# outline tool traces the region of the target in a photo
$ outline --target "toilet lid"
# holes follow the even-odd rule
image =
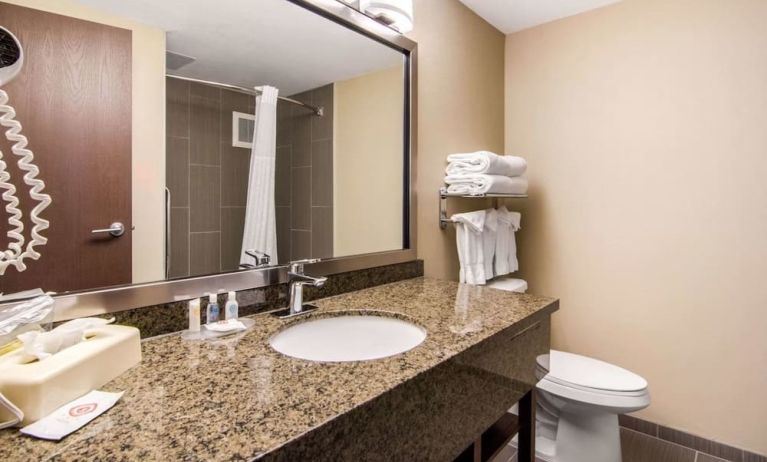
[[[641,376],[609,363],[579,355],[555,350],[551,350],[549,355],[542,355],[538,357],[538,365],[548,370],[547,378],[565,384],[570,384],[593,389],[621,392],[637,391],[647,389],[647,382]]]

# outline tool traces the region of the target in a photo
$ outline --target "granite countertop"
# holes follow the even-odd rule
[[[274,450],[307,432],[368,401],[503,330],[520,328],[557,310],[557,301],[551,298],[506,292],[427,278],[416,278],[314,301],[321,308],[314,313],[289,320],[282,320],[267,314],[255,315],[255,328],[237,335],[214,341],[185,341],[177,333],[148,339],[142,343],[143,359],[140,364],[101,388],[106,391],[125,391],[124,395],[114,408],[60,442],[43,441],[22,435],[15,429],[0,430],[0,460],[160,460],[247,460]],[[267,339],[290,323],[348,310],[370,310],[394,313],[424,327],[429,335],[423,343],[409,352],[377,361],[344,363],[315,363],[283,356],[270,348]]]

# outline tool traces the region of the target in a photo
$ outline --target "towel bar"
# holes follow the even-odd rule
[[[497,199],[502,198],[527,198],[528,194],[479,194],[475,195],[453,194],[449,194],[446,187],[441,187],[439,190],[439,227],[443,230],[447,228],[448,224],[453,222],[447,217],[447,198],[450,197],[475,198],[494,198],[494,207],[497,207]]]

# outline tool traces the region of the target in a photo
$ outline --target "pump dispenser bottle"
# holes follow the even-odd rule
[[[238,308],[238,304],[236,300],[236,293],[233,291],[228,291],[228,299],[225,305],[225,319],[229,320],[230,319],[235,319],[239,318]]]
[[[214,323],[220,320],[220,310],[219,306],[217,302],[217,296],[213,293],[209,293],[209,301],[207,307],[207,323]]]

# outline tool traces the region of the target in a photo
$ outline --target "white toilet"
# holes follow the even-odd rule
[[[536,453],[542,459],[557,462],[621,462],[621,454],[618,415],[643,409],[649,405],[650,397],[646,380],[636,374],[606,362],[566,352],[551,350],[550,354],[538,356],[539,380],[537,385],[536,434]]]
[[[537,358],[538,372],[536,420],[536,456],[549,462],[622,462],[618,415],[643,409],[650,404],[650,397],[646,380],[637,374],[603,361],[562,351],[551,350],[549,354],[541,355]],[[524,280],[507,278],[493,281],[487,285],[495,289],[525,292],[527,285]]]

